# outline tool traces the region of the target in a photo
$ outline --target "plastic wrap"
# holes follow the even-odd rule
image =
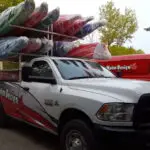
[[[105,59],[110,59],[111,57],[111,55],[106,45],[98,43],[92,43],[90,44],[83,44],[79,46],[74,48],[67,53],[66,56],[69,57],[75,57],[84,58],[88,58],[93,59],[93,58],[102,60]]]
[[[41,38],[42,44],[42,46],[39,52],[42,53],[46,53],[52,50],[53,48],[53,41],[51,40],[49,40],[45,38],[43,38],[42,40]]]
[[[25,22],[23,25],[25,27],[30,27],[30,28],[34,27],[47,15],[48,11],[48,4],[44,2],[39,6],[41,7],[37,7],[27,20]],[[13,35],[17,35],[17,36],[21,35],[26,31],[28,30],[22,29],[18,29],[18,28],[14,30]]]
[[[78,47],[78,45],[73,42],[61,42],[58,41],[54,42],[54,55],[57,56],[62,57],[66,55],[70,50],[76,47]]]
[[[81,31],[80,30],[85,24],[93,19],[93,17],[87,17],[87,18],[75,20],[72,24],[70,28],[69,27],[65,33],[67,35],[74,36],[77,32]]]
[[[103,44],[98,44],[95,49],[94,51],[93,58],[95,59],[106,60],[111,59],[111,54],[107,46],[108,45],[106,45],[102,43]]]
[[[104,26],[106,23],[105,21],[100,21],[98,22],[90,23],[83,26],[80,30],[76,35],[77,37],[82,38],[86,36],[94,31],[100,27]]]
[[[10,7],[4,11],[0,14],[0,36],[7,34],[9,34],[7,33],[13,29],[13,27],[10,27],[10,24],[18,25],[22,25],[24,23],[34,10],[35,9],[35,5],[34,0],[25,0],[25,1],[21,3],[14,7]]]
[[[39,51],[42,45],[42,43],[41,39],[37,38],[31,38],[30,40],[29,38],[29,43],[28,44],[25,48],[20,51],[23,53],[31,53]]]
[[[29,42],[29,39],[26,37],[10,37],[6,38],[1,38],[0,41],[0,59],[2,59],[12,56],[14,56],[18,53],[22,51],[21,50],[27,46]]]
[[[58,8],[57,8],[53,10],[47,14],[47,16],[42,19],[39,24],[34,27],[35,28],[41,30],[43,30],[48,31],[48,27],[50,27],[50,25],[54,23],[59,17],[60,13],[60,9]],[[25,34],[31,37],[38,37],[42,38],[45,34],[38,32],[33,31],[29,31]]]
[[[71,27],[73,22],[78,19],[81,19],[81,16],[79,15],[61,15],[57,21],[55,22],[53,27],[54,31],[54,32],[61,33],[61,34],[65,33],[68,29],[69,28]]]

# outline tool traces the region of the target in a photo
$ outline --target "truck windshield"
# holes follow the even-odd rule
[[[59,71],[63,79],[67,80],[71,80],[87,78],[115,78],[115,76],[109,71],[108,70],[97,63],[88,61],[76,60],[70,60],[60,59],[57,59],[53,60]]]

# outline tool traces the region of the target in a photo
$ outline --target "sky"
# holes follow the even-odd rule
[[[121,8],[119,9],[123,12],[126,6],[127,7],[128,7],[135,10],[137,17],[138,23],[138,27],[139,27],[137,31],[134,35],[134,37],[132,40],[132,42],[128,42],[124,45],[128,46],[132,46],[137,49],[141,49],[144,50],[145,53],[150,53],[150,32],[146,32],[144,29],[145,27],[149,27],[150,25],[150,0],[144,0],[140,1],[134,0],[113,0],[113,3],[114,1],[116,7]],[[49,10],[51,10],[55,8],[56,7],[60,7],[60,13],[63,14],[80,14],[83,16],[94,16],[96,21],[97,20],[99,19],[99,7],[107,2],[109,0],[35,0],[36,4],[36,6],[38,6],[43,2],[47,2],[49,5]],[[95,38],[94,36],[95,41],[98,40],[98,35],[96,31],[95,34]]]

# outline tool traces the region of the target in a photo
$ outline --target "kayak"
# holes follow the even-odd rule
[[[106,23],[103,21],[98,21],[100,22],[88,23],[90,24],[85,24],[75,36],[79,38],[82,38],[86,36],[94,31],[100,27],[104,26]]]
[[[81,19],[81,16],[79,15],[61,15],[58,19],[54,24],[53,27],[53,31],[59,33],[63,34],[64,33],[69,29],[67,28],[70,28],[75,20],[80,19]]]
[[[59,18],[60,10],[59,8],[55,8],[55,9],[48,13],[48,15],[41,20],[39,24],[34,27],[35,28],[40,30],[44,30],[47,31],[49,26],[52,24]],[[26,35],[29,35],[31,37],[42,37],[42,35],[46,35],[45,34],[38,32],[32,31],[34,32],[28,31]]]
[[[93,17],[86,17],[88,18],[79,19],[75,20],[72,24],[66,31],[64,34],[67,35],[72,36],[76,36],[74,35],[80,31],[80,30],[85,24],[93,19]],[[61,37],[60,36],[59,41],[73,41],[76,39],[71,38]]]
[[[26,37],[10,37],[6,38],[1,38],[0,41],[0,59],[4,59],[10,57],[18,55],[21,50],[27,46],[29,42],[29,39]]]
[[[28,18],[32,13],[34,11],[35,7],[35,5],[34,0],[25,0],[25,1],[21,3],[16,6],[12,7],[10,7],[4,11],[0,14],[0,36],[2,36],[13,30],[13,27],[10,26],[10,24],[17,25],[22,25]]]
[[[79,19],[74,21],[70,27],[70,29],[69,27],[65,33],[66,35],[73,36],[78,32],[80,31],[81,27],[83,27],[85,24],[93,19],[93,17],[87,17],[89,18]]]
[[[50,12],[49,13],[36,27],[38,29],[43,30],[47,30],[47,28],[59,18],[60,10],[59,8],[56,8]]]
[[[107,46],[105,44],[95,43],[92,43],[88,44],[83,44],[79,46],[74,48],[67,53],[66,56],[67,57],[75,57],[84,58],[88,58],[93,59],[91,58],[103,60],[105,59],[106,60],[111,58],[111,55],[109,51]]]
[[[34,27],[47,15],[48,11],[48,4],[44,2],[42,3],[41,3],[40,7],[36,8],[32,14],[30,16],[25,22],[23,26],[26,27],[34,28],[32,27]],[[13,32],[14,34],[12,35],[16,35],[18,36],[23,34],[26,30],[24,29],[17,29]]]
[[[33,38],[29,39],[29,42],[27,46],[20,51],[23,53],[33,53],[39,50],[40,50],[41,46],[42,46],[42,42],[41,39],[37,38]]]
[[[53,41],[51,40],[49,40],[45,38],[43,38],[42,40],[41,38],[42,45],[39,51],[41,53],[46,53],[52,50],[53,48]]]
[[[53,47],[54,52],[54,56],[64,57],[69,51],[76,47],[78,47],[78,45],[73,42],[67,42],[55,41],[54,44],[54,49]]]

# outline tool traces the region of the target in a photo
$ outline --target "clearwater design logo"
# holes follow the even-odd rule
[[[123,66],[119,65],[115,66],[111,65],[113,66],[108,65],[105,67],[109,70],[136,70],[137,69],[137,65],[135,62],[134,64],[128,65],[121,65]]]

